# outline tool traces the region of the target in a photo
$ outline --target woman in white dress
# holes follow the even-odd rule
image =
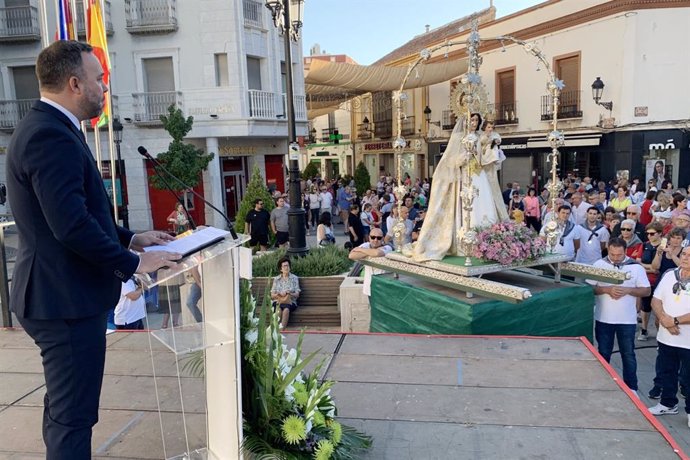
[[[462,200],[460,194],[462,187],[463,168],[468,168],[470,183],[479,193],[474,199],[470,222],[470,228],[492,224],[499,221],[508,219],[507,212],[503,203],[500,189],[495,174],[501,160],[495,137],[491,135],[486,139],[491,139],[482,150],[481,139],[481,116],[475,112],[470,119],[470,132],[476,136],[476,145],[472,152],[463,146],[462,119],[456,124],[445,152],[434,173],[433,178],[428,209],[418,240],[414,247],[412,256],[416,261],[441,260],[447,255],[464,255],[461,244],[462,212]],[[499,199],[494,198],[497,192]]]

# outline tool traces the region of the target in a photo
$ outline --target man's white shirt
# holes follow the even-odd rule
[[[595,295],[595,312],[594,316],[595,320],[601,322],[609,324],[637,324],[637,297],[630,295],[626,295],[618,299],[614,299],[608,294]],[[618,270],[630,274],[630,278],[617,286],[638,288],[643,287],[651,287],[644,268],[640,264],[636,263],[631,264],[621,265]],[[616,270],[615,266],[606,258],[596,261],[592,267]],[[612,284],[601,281],[587,280],[588,283],[594,286],[616,286]],[[630,260],[627,256],[625,262]]]

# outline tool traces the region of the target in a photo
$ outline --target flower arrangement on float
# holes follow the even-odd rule
[[[511,265],[518,264],[544,256],[547,249],[546,243],[531,229],[521,223],[510,221],[505,221],[484,227],[477,227],[476,232],[476,243],[473,250],[473,256],[481,259],[497,262],[502,265]]]
[[[362,451],[370,447],[371,443],[370,437],[338,422],[336,418],[337,409],[331,397],[332,381],[318,379],[323,362],[306,376],[302,370],[315,358],[318,350],[303,358],[301,353],[303,333],[300,334],[296,348],[288,348],[279,329],[279,315],[271,310],[269,296],[265,296],[258,315],[256,311],[257,306],[248,283],[243,280],[240,293],[241,316],[243,399],[244,440],[243,451],[258,458],[297,459],[352,459],[360,457]]]

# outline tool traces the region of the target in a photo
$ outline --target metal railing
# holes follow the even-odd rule
[[[0,8],[0,41],[10,42],[11,41],[32,41],[41,40],[40,32],[38,11],[36,7],[32,6],[18,6],[12,7]]]
[[[168,32],[177,30],[176,0],[125,0],[126,26],[127,30],[131,33],[153,33]]]
[[[306,97],[301,95],[293,95],[294,106],[295,116],[295,120],[303,121],[307,121]],[[282,95],[282,113],[277,114],[277,116],[287,119],[287,96],[284,92]]]
[[[83,0],[77,0],[76,3],[77,32],[79,36],[85,36],[86,32],[84,17],[84,11]],[[109,35],[113,34],[114,32],[113,26],[111,18],[111,5],[110,1],[106,0],[104,3],[104,18],[106,33]]]
[[[404,136],[408,135],[407,136],[415,134],[415,117],[413,116],[408,116],[402,120],[401,127],[401,134]]]
[[[244,25],[254,27],[263,28],[263,17],[265,9],[266,9],[264,3],[253,0],[243,0],[243,7]]]
[[[452,110],[443,110],[441,120],[441,128],[444,130],[453,130],[457,122],[457,118],[455,114]]]
[[[340,132],[339,128],[326,128],[321,130],[322,134],[321,135],[321,142],[327,143],[329,142],[333,142],[330,137],[333,134],[335,134],[335,130],[339,130]],[[346,133],[342,133],[338,132],[341,137],[342,138],[338,141],[350,140],[350,135]]]
[[[172,104],[180,108],[182,104],[182,93],[177,91],[170,91],[166,92],[156,92],[134,93],[132,94],[134,102],[134,121],[140,123],[161,124],[160,116],[168,114],[168,109]]]
[[[502,125],[519,124],[518,113],[518,104],[516,100],[511,102],[502,102],[493,104],[490,111],[494,112],[495,116],[495,121],[494,119],[496,125]]]
[[[383,120],[377,120],[374,124],[374,134],[376,138],[385,139],[391,138],[393,134],[393,119],[385,119]]]
[[[558,110],[558,119],[578,118],[582,118],[583,114],[581,108],[581,90],[561,91]],[[553,120],[553,97],[550,95],[541,96],[541,121]]]
[[[357,124],[357,138],[361,140],[367,140],[372,138],[374,127],[374,123],[369,123],[365,124]]]
[[[13,130],[22,118],[26,115],[33,105],[38,99],[24,99],[20,100],[8,100],[0,101],[0,130]]]
[[[276,100],[275,93],[261,90],[248,90],[249,104],[249,118],[258,118],[275,119],[277,115],[276,108]]]

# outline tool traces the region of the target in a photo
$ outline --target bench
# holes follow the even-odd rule
[[[299,308],[290,315],[289,327],[298,329],[303,327],[320,328],[341,327],[341,317],[338,307],[339,288],[345,277],[337,276],[328,277],[310,277],[300,278],[300,284],[301,292],[298,301]],[[252,292],[257,301],[257,312],[262,304],[264,293],[270,294],[270,289],[272,278],[261,277],[252,279]]]

